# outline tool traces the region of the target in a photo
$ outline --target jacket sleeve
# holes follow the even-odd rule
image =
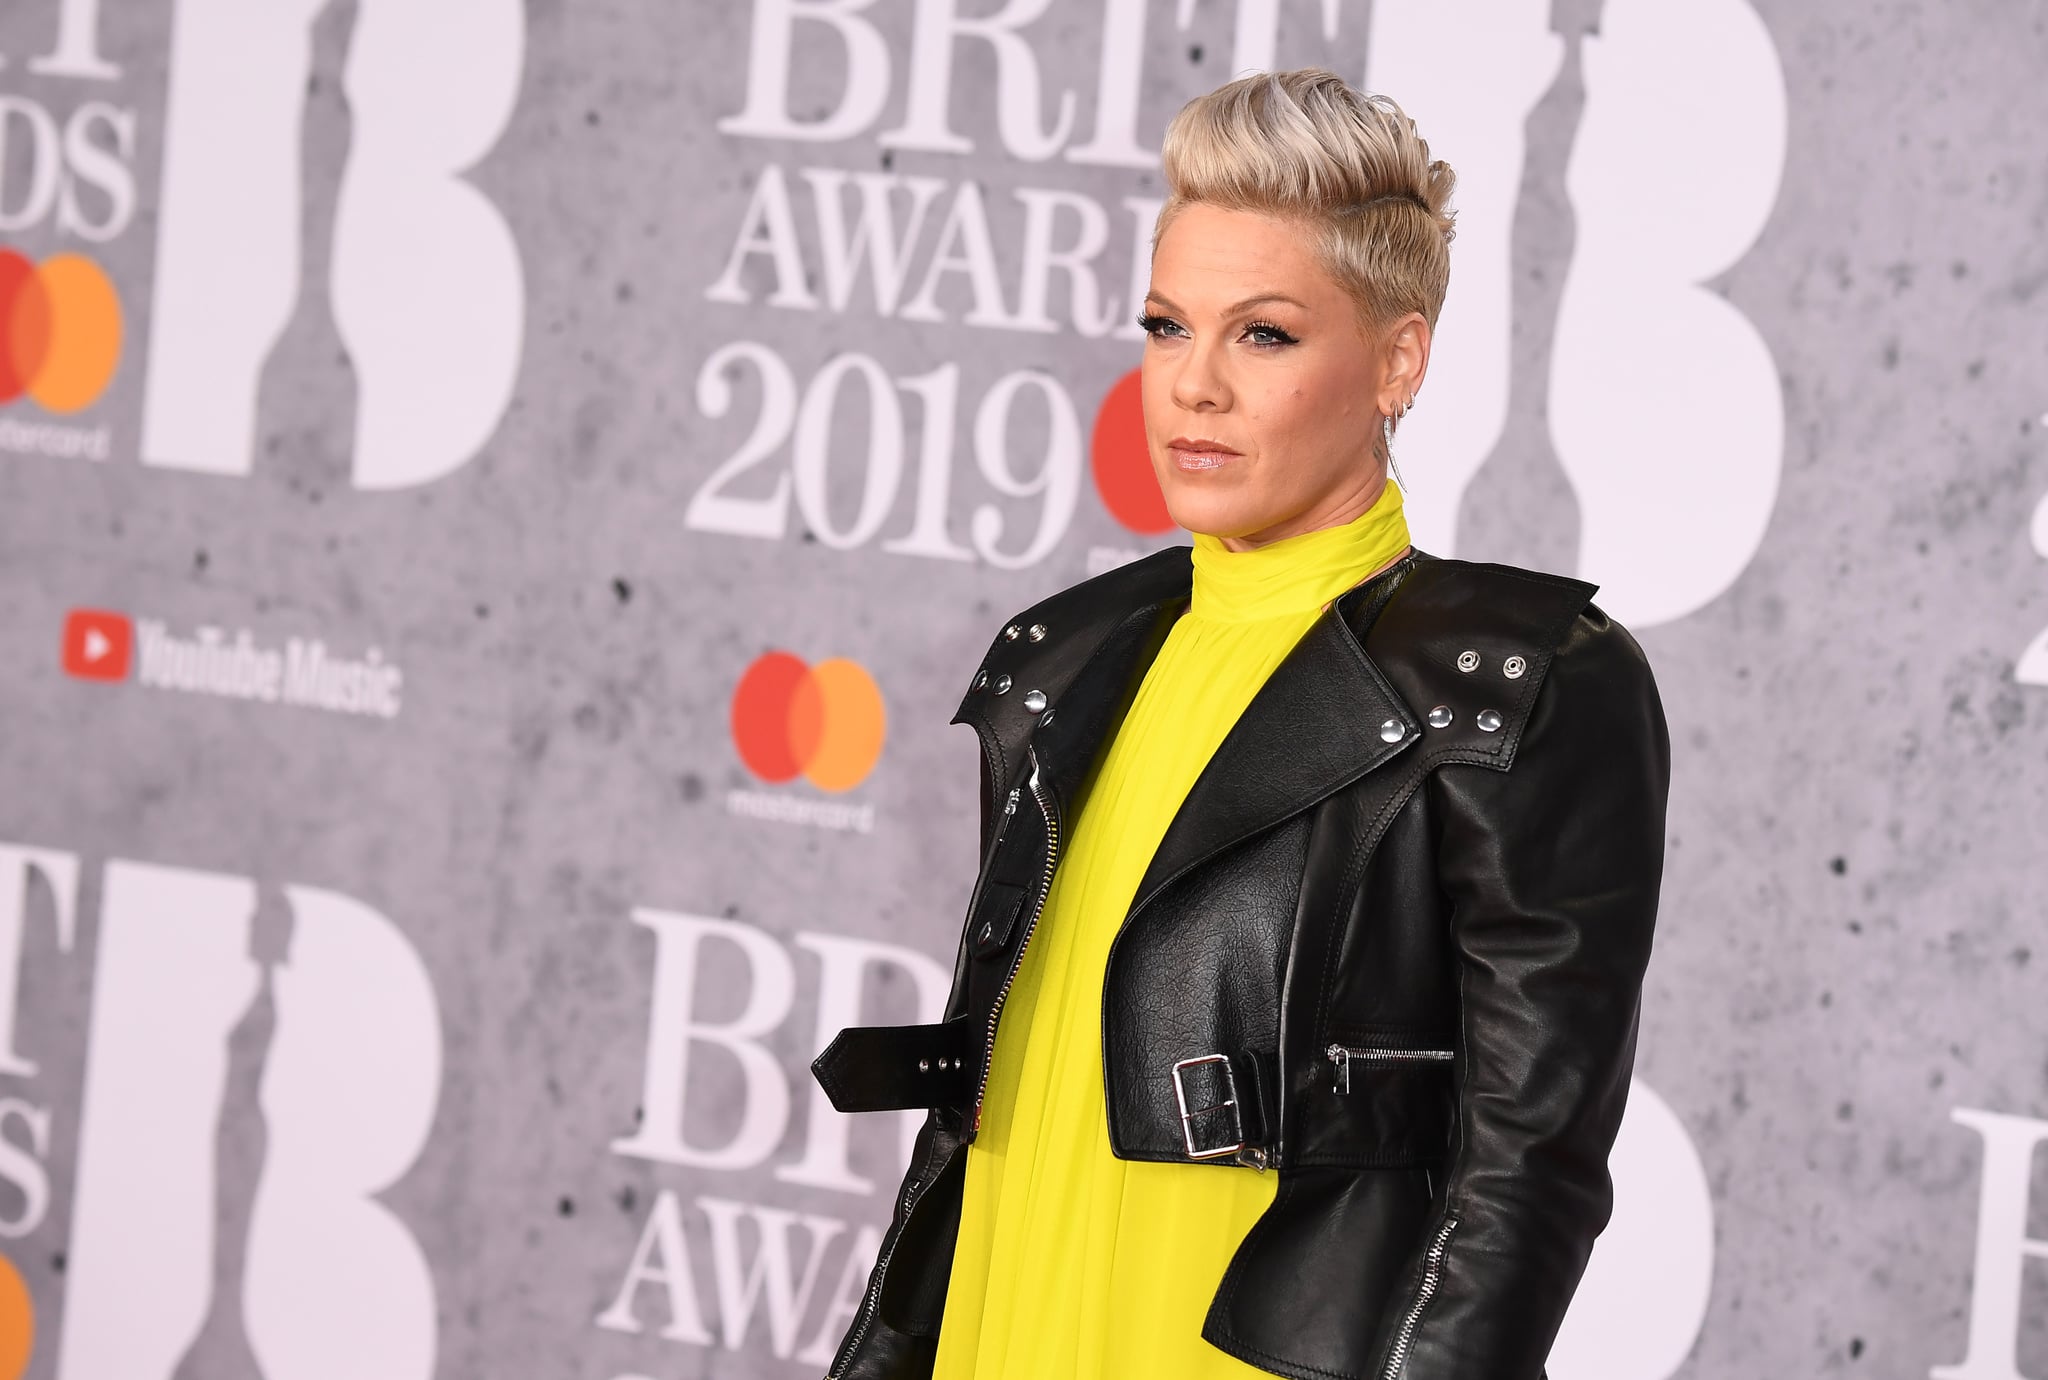
[[[1649,955],[1664,855],[1670,744],[1648,661],[1626,630],[1589,605],[1555,652],[1509,769],[1445,765],[1431,779],[1441,826],[1437,871],[1449,899],[1461,1014],[1456,1121],[1442,1196],[1380,1327],[1375,1375],[1406,1380],[1537,1380],[1613,1200],[1607,1157],[1622,1118],[1633,1063],[1641,984]]]

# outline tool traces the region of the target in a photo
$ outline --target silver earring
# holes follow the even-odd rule
[[[1383,414],[1382,425],[1383,437],[1387,453],[1389,467],[1398,485],[1405,494],[1409,488],[1399,469],[1393,448],[1394,413]]]

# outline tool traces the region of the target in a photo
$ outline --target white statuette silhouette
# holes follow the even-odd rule
[[[1438,555],[1451,555],[1462,494],[1501,438],[1509,405],[1512,228],[1525,161],[1527,116],[1555,80],[1564,56],[1562,39],[1549,29],[1550,0],[1490,0],[1478,6],[1447,6],[1432,0],[1380,0],[1373,7],[1365,89],[1392,93],[1429,141],[1431,156],[1449,162],[1458,176],[1452,204],[1458,211],[1450,284],[1434,337],[1429,368],[1417,405],[1400,423],[1394,444],[1415,490],[1404,494],[1404,508],[1416,546]]]
[[[438,1098],[442,1050],[437,1002],[420,958],[390,921],[349,898],[311,888],[286,887],[293,911],[288,958],[271,969],[275,1020],[261,1068],[262,1126],[221,1125],[230,1069],[230,1039],[260,993],[261,971],[250,956],[256,888],[243,878],[114,860],[107,865],[81,1126],[77,1193],[57,1376],[62,1380],[171,1380],[220,1302],[216,1290],[241,1290],[238,1318],[266,1380],[338,1380],[339,1376],[423,1380],[434,1373],[435,1290],[417,1243],[376,1196],[402,1176],[424,1145]],[[261,1138],[264,1160],[249,1216],[243,1278],[217,1268],[226,1243],[215,1238],[222,1136]]]
[[[519,254],[503,216],[462,176],[491,149],[511,118],[523,66],[524,20],[520,0],[360,0],[345,79],[352,138],[336,209],[330,298],[359,387],[354,483],[364,489],[389,489],[431,482],[461,467],[481,449],[508,407],[524,340],[524,286]],[[300,135],[311,60],[310,29],[328,0],[181,0],[176,8],[142,445],[147,464],[223,475],[251,472],[262,370],[298,304],[303,197]]]
[[[277,1024],[260,1092],[270,1145],[255,1200],[243,1290],[250,1345],[269,1380],[428,1380],[436,1368],[435,1291],[426,1260],[408,1230],[376,1197],[402,1177],[426,1144],[439,1096],[442,1048],[439,1012],[431,981],[415,950],[389,920],[351,898],[315,888],[289,886],[294,923],[289,961],[276,970]]]
[[[1578,233],[1561,301],[1551,369],[1551,440],[1581,504],[1581,575],[1600,584],[1602,607],[1637,628],[1667,622],[1695,611],[1730,587],[1759,548],[1777,495],[1783,451],[1783,401],[1771,351],[1749,320],[1704,282],[1728,269],[1752,246],[1774,205],[1785,160],[1787,129],[1783,74],[1769,33],[1745,0],[1607,0],[1598,34],[1584,38],[1586,109],[1566,174]]]
[[[247,474],[252,466],[258,390],[265,363],[294,312],[300,277],[302,115],[311,62],[309,25],[328,0],[180,0],[174,11],[141,450],[145,464],[216,474]]]
[[[344,81],[353,118],[352,143],[336,216],[332,292],[336,324],[352,359],[360,386],[355,483],[368,490],[427,484],[461,467],[486,444],[510,402],[522,353],[525,288],[517,246],[501,213],[461,176],[489,152],[511,119],[524,63],[524,12],[520,0],[362,0]]]
[[[1614,1183],[1614,1213],[1597,1243],[1546,1365],[1551,1380],[1668,1380],[1686,1360],[1703,1324],[1710,1295],[1714,1260],[1713,1204],[1706,1175],[1690,1136],[1671,1107],[1645,1083],[1632,1080],[1627,1109],[1609,1164]]]

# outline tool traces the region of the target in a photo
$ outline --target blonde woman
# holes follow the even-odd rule
[[[1536,1380],[1612,1200],[1606,1160],[1623,1112],[1662,867],[1669,740],[1643,653],[1576,579],[1432,557],[1410,547],[1391,452],[1397,423],[1421,391],[1448,278],[1453,177],[1393,101],[1310,70],[1246,77],[1188,104],[1165,136],[1166,201],[1155,234],[1141,388],[1150,455],[1169,509],[1195,540],[1072,587],[1009,620],[971,676],[955,721],[973,725],[983,744],[981,859],[942,1024],[844,1031],[813,1067],[842,1110],[929,1107],[871,1278],[830,1373],[859,1380],[1124,1380],[1250,1377]]]

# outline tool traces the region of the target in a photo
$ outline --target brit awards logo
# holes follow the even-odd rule
[[[1775,503],[1783,453],[1783,403],[1768,343],[1711,282],[1749,252],[1776,202],[1788,144],[1783,74],[1771,36],[1746,0],[1706,0],[1682,5],[1610,0],[1567,27],[1546,0],[1496,0],[1478,17],[1423,0],[1381,0],[1371,10],[1363,88],[1393,93],[1458,175],[1453,270],[1421,399],[1396,439],[1409,478],[1405,509],[1418,547],[1454,555],[1474,479],[1536,464],[1558,470],[1575,508],[1577,549],[1555,552],[1559,563],[1602,585],[1602,606],[1637,629],[1675,620],[1701,608],[1732,586],[1758,550]],[[1115,382],[1098,409],[1091,458],[1096,491],[1111,519],[1138,539],[1172,530],[1146,457],[1135,370]],[[1553,188],[1569,224],[1533,227],[1572,246],[1564,264],[1537,259],[1522,203],[1527,186]],[[1271,66],[1273,44],[1264,39],[1233,57],[1233,73]],[[1090,574],[1139,555],[1142,550],[1095,546],[1086,557]],[[1533,149],[1527,132],[1539,115],[1560,138]],[[1724,420],[1713,429],[1675,425],[1673,419],[1711,415]],[[2019,678],[2048,678],[2046,655]]]
[[[358,395],[352,482],[364,490],[429,484],[463,467],[489,440],[510,403],[524,344],[526,293],[521,256],[506,218],[468,177],[494,147],[516,108],[525,57],[525,9],[515,0],[358,0],[343,79],[351,136],[335,199],[332,272],[324,289]],[[178,0],[169,7],[169,70],[160,131],[162,176],[146,223],[155,236],[139,444],[144,465],[216,475],[247,475],[256,463],[258,400],[274,350],[306,298],[301,259],[308,169],[302,132],[313,77],[314,33],[328,0]],[[92,0],[27,0],[9,8],[50,12],[55,45],[43,52],[0,53],[0,70],[28,72],[39,94],[0,94],[0,234],[114,244],[139,221],[135,160],[144,122],[137,107],[104,98],[131,82],[124,64],[108,59],[101,29],[121,12]],[[24,395],[50,413],[68,417],[101,397],[123,352],[123,312],[110,281],[93,260],[65,251],[28,270],[24,255],[0,251],[0,404]],[[72,458],[108,459],[109,433],[0,414],[0,450]]]
[[[58,1095],[43,1080],[36,1029],[16,1030],[20,984],[34,894],[47,895],[57,943],[39,962],[62,962],[77,949],[81,864],[76,853],[0,842],[0,1069],[14,1091],[0,1106],[0,1198],[26,1205],[0,1223],[0,1237],[23,1238],[41,1226],[59,1193],[71,1191],[61,1336],[54,1337],[57,1380],[182,1380],[193,1375],[261,1374],[277,1380],[335,1375],[336,1367],[395,1380],[427,1380],[436,1367],[436,1292],[428,1264],[409,1228],[380,1198],[407,1173],[425,1144],[440,1100],[442,1044],[438,998],[417,950],[389,918],[348,895],[303,885],[262,888],[253,879],[153,863],[109,859],[101,882],[81,1104],[63,1115],[77,1127],[77,1161],[68,1175],[48,1167]],[[13,1380],[35,1338],[16,1266],[0,1260],[0,1380]]]

